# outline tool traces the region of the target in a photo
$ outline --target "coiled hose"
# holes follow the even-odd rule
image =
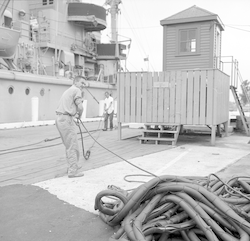
[[[235,177],[225,181],[213,174],[207,177],[199,179],[166,175],[153,178],[130,192],[118,188],[114,189],[110,188],[97,194],[95,201],[95,209],[99,211],[102,220],[111,226],[116,226],[120,227],[116,233],[108,241],[120,240],[125,241],[168,241],[172,240],[181,241],[181,240],[188,241],[250,241],[250,177]],[[103,201],[104,196],[107,199],[111,197],[115,198],[112,205]]]

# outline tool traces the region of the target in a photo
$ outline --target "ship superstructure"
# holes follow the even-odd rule
[[[13,23],[11,25],[20,31],[20,36],[13,61],[18,70],[35,74],[53,76],[65,76],[66,71],[71,71],[77,74],[82,74],[86,76],[90,76],[95,80],[99,75],[100,81],[108,81],[118,68],[111,62],[126,58],[122,51],[125,46],[113,41],[107,44],[101,44],[101,31],[107,28],[106,14],[107,10],[104,7],[89,3],[85,3],[74,0],[35,0],[33,1],[11,1],[5,11],[5,15],[10,13],[8,21]],[[111,7],[116,8],[118,3],[112,4],[110,0]],[[108,60],[111,64],[103,63]],[[8,68],[14,69],[13,65]],[[4,21],[6,22],[6,16]]]
[[[0,83],[2,87],[0,91],[1,96],[0,103],[0,123],[23,121],[31,121],[31,114],[32,97],[38,98],[37,106],[38,110],[38,120],[49,120],[54,119],[54,109],[59,97],[67,87],[73,83],[69,80],[72,75],[85,75],[89,81],[88,85],[98,100],[103,100],[105,90],[110,89],[116,98],[116,74],[120,67],[120,61],[125,60],[126,56],[123,52],[127,47],[123,44],[118,42],[117,36],[116,17],[120,0],[108,0],[101,6],[74,0],[38,0],[26,1],[4,0],[0,6],[1,26],[0,31],[2,37],[0,41]],[[87,107],[86,117],[94,117],[99,115],[99,108],[90,96],[86,95]],[[112,40],[106,44],[101,42],[102,31],[107,28],[107,17],[110,12],[111,18],[112,30]],[[20,109],[14,111],[9,107],[24,103]],[[12,103],[7,109],[6,102]]]

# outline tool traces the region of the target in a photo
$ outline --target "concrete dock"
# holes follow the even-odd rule
[[[52,125],[0,130],[0,211],[1,215],[0,228],[0,240],[8,241],[19,240],[31,241],[58,240],[66,241],[73,240],[95,241],[108,240],[116,230],[108,226],[98,217],[98,213],[94,208],[94,201],[97,194],[101,191],[106,189],[108,185],[115,185],[125,190],[132,189],[141,184],[136,181],[148,181],[152,177],[144,177],[145,170],[155,175],[204,176],[215,174],[222,178],[228,178],[234,176],[250,176],[250,147],[248,143],[250,138],[243,133],[234,132],[225,137],[217,137],[215,146],[210,146],[210,136],[203,134],[190,134],[180,135],[176,146],[162,144],[158,145],[150,144],[140,144],[137,138],[140,134],[140,129],[132,128],[124,128],[123,133],[124,140],[118,140],[117,131],[102,132],[94,130],[103,128],[98,121],[85,123],[86,127],[99,142],[93,145],[93,140],[86,133],[84,139],[84,147],[87,149],[91,147],[91,155],[89,160],[80,159],[86,176],[70,180],[66,175],[66,165],[64,157],[64,149],[58,136],[56,128]],[[130,183],[124,179],[129,175],[135,175],[129,178]],[[43,141],[47,139],[52,141]]]

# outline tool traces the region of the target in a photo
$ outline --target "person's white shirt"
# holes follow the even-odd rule
[[[104,101],[104,110],[109,114],[113,112],[114,110],[113,97],[109,96],[110,97],[106,97]]]

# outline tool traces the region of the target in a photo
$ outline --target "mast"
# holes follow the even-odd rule
[[[105,4],[111,6],[110,10],[111,18],[111,41],[115,43],[118,41],[118,37],[117,22],[118,16],[117,18],[119,11],[119,7],[118,7],[121,2],[121,0],[106,0]]]
[[[118,31],[117,24],[118,14],[120,10],[119,7],[120,2],[121,4],[121,0],[106,0],[105,4],[108,5],[110,5],[111,23],[111,43],[114,43],[115,45],[115,50],[116,64],[115,73],[117,73],[118,69],[119,56],[118,35]]]
[[[119,7],[118,7],[121,2],[121,0],[107,0],[105,4],[106,4],[111,6],[110,10],[111,18],[111,42],[114,43],[115,43],[116,47],[115,55],[118,60],[119,55],[118,46],[118,35],[117,22],[119,10]]]

